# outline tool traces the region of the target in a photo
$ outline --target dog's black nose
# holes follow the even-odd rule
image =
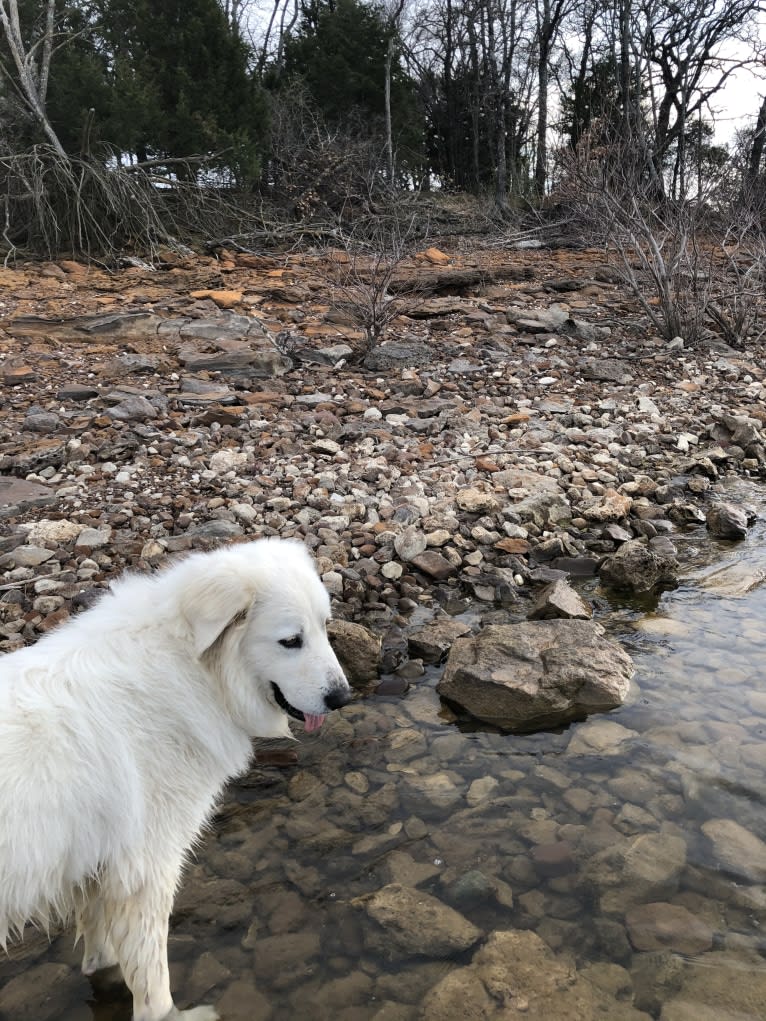
[[[341,708],[346,705],[351,701],[351,691],[347,686],[334,688],[325,695],[325,704],[328,710],[335,710]]]

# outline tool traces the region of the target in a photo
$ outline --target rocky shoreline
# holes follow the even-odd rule
[[[132,269],[111,275],[73,263],[1,271],[5,297],[0,342],[4,386],[0,439],[3,598],[0,647],[10,649],[52,626],[124,567],[152,570],[171,554],[256,534],[299,536],[314,549],[340,618],[364,623],[384,636],[404,625],[416,607],[454,607],[461,599],[521,619],[537,586],[567,575],[590,574],[634,537],[673,556],[667,539],[679,525],[704,519],[719,479],[734,472],[760,478],[763,466],[764,376],[757,353],[671,345],[646,331],[596,253],[494,253],[452,258],[456,267],[517,263],[520,280],[472,287],[467,295],[423,300],[367,362],[378,368],[355,367],[346,358],[360,336],[323,301],[324,256],[292,256],[263,265],[198,259],[152,274]],[[384,672],[402,665],[403,648],[388,640]],[[199,287],[225,281],[226,290]]]

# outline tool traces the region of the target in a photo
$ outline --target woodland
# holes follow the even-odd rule
[[[427,237],[489,233],[517,244],[595,244],[611,248],[627,282],[662,335],[694,337],[703,319],[736,345],[752,335],[766,250],[764,163],[766,104],[757,87],[765,56],[759,32],[764,0],[390,0],[380,4],[354,0],[131,0],[0,0],[0,250],[6,260],[63,254],[115,264],[127,255],[151,259],[158,248],[257,251],[275,246],[317,244],[376,254],[365,279],[386,288],[400,261]],[[746,73],[752,75],[751,110],[730,110],[723,103],[728,82]],[[741,128],[720,142],[728,118],[744,116]]]

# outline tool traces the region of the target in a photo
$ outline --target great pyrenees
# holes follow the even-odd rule
[[[170,992],[167,955],[168,920],[185,858],[209,816],[226,781],[246,770],[251,754],[251,737],[289,737],[288,717],[303,721],[306,731],[319,729],[327,713],[350,702],[350,688],[325,633],[331,604],[307,549],[296,541],[267,539],[193,555],[155,576],[124,576],[95,606],[28,647],[0,658],[0,943],[20,934],[27,921],[46,927],[54,920],[74,919],[84,946],[83,973],[118,964],[133,996],[133,1021],[212,1021],[219,1016],[211,1006],[177,1010]]]

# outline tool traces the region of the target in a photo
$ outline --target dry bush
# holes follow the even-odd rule
[[[617,146],[589,150],[585,139],[577,152],[567,154],[559,194],[576,213],[587,238],[604,246],[624,284],[631,291],[657,332],[668,340],[679,336],[692,345],[714,332],[733,346],[743,346],[763,333],[760,324],[764,299],[763,276],[766,266],[766,240],[759,220],[745,204],[726,197],[713,181],[707,194],[675,201],[657,193],[640,152]]]
[[[315,108],[307,91],[295,83],[290,88],[272,95],[270,111],[270,153],[265,165],[263,191],[272,204],[271,214],[275,222],[286,216],[293,220],[333,227],[340,221],[353,222],[357,215],[368,215],[388,189],[383,172],[383,155],[365,132],[363,125],[350,122],[342,128],[329,124]]]
[[[124,253],[137,252],[149,258],[158,247],[183,247],[182,242],[212,234],[225,234],[236,225],[239,230],[252,215],[239,208],[234,191],[219,187],[205,187],[193,181],[200,164],[193,165],[182,181],[164,165],[123,167],[107,157],[101,160],[63,157],[49,146],[38,145],[23,154],[0,153],[0,232],[7,261],[19,251],[51,258],[64,252],[114,263]]]
[[[360,219],[351,232],[337,233],[338,242],[327,256],[332,269],[329,281],[330,301],[334,309],[364,333],[364,350],[359,354],[363,357],[383,340],[395,319],[412,311],[424,300],[425,292],[415,278],[409,281],[404,264],[424,242],[424,236],[419,213],[393,207],[387,215]]]

